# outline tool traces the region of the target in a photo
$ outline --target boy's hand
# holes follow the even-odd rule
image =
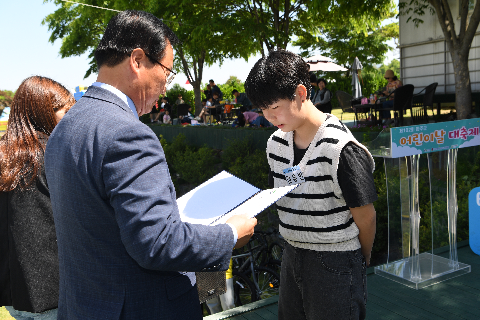
[[[257,218],[250,218],[246,215],[234,215],[225,222],[232,224],[236,229],[238,235],[238,239],[235,248],[240,248],[247,244],[254,232],[254,228],[257,223]]]
[[[367,256],[365,256],[366,265],[369,266],[370,264],[371,254]]]

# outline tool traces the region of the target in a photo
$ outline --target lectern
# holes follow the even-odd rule
[[[471,272],[471,266],[458,261],[456,235],[457,216],[456,173],[457,154],[458,148],[480,145],[480,118],[439,123],[434,123],[384,129],[375,140],[365,144],[374,157],[382,157],[384,162],[387,192],[388,214],[388,252],[387,263],[374,268],[376,274],[416,289],[425,287]],[[449,245],[449,257],[445,258],[434,254],[435,248]],[[420,221],[423,215],[430,216],[430,230],[420,230]],[[420,237],[427,238],[431,246],[426,252],[420,253]],[[420,208],[419,191],[423,197],[429,197],[429,207],[424,206]]]

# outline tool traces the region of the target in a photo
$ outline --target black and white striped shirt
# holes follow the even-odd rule
[[[330,116],[319,128],[299,165],[307,181],[276,203],[280,218],[280,232],[289,243],[297,247],[320,251],[348,251],[360,248],[358,237],[359,232],[348,207],[345,202],[337,177],[337,170],[341,152],[346,143],[352,142],[364,149],[374,169],[373,159],[367,149],[357,141],[346,127],[336,117]],[[279,129],[270,138],[267,145],[267,156],[274,180],[274,187],[287,185],[283,172],[283,169],[293,166],[294,157],[293,138],[293,132],[282,133]]]

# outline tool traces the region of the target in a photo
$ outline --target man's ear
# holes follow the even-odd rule
[[[307,91],[306,87],[302,84],[300,84],[297,87],[296,92],[297,98],[298,96],[303,103],[306,99],[307,101]]]
[[[132,52],[129,58],[129,64],[132,71],[132,72],[137,73],[141,70],[141,65],[145,62],[147,58],[144,52],[141,48],[137,48],[132,51]]]

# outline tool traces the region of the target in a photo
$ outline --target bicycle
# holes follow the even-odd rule
[[[265,231],[260,231],[262,230],[255,231],[257,235],[263,238],[263,242],[267,244],[267,248],[262,248],[263,252],[259,254],[258,265],[267,267],[272,269],[280,274],[281,267],[281,263],[284,247],[284,239],[279,233],[277,229],[270,228],[269,230]]]
[[[277,272],[267,267],[259,265],[255,263],[258,259],[261,253],[267,250],[268,246],[261,237],[257,236],[251,238],[243,250],[236,250],[236,254],[232,256],[233,262],[234,290],[234,297],[235,305],[238,306],[248,303],[267,298],[278,294],[280,283],[280,278]],[[245,253],[238,253],[242,251]]]

